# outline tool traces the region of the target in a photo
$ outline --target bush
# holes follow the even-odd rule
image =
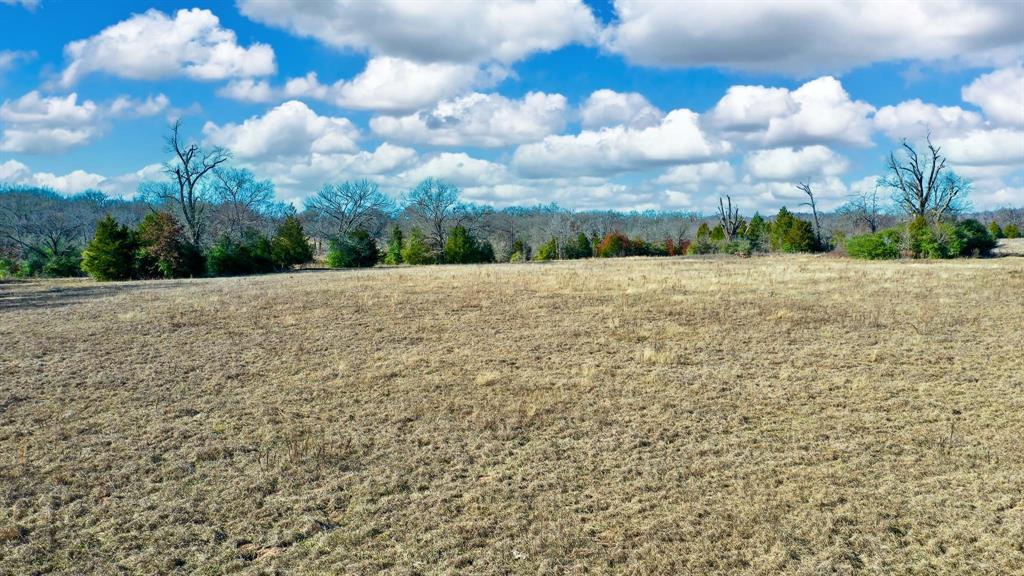
[[[235,240],[225,233],[211,248],[207,255],[207,269],[209,274],[215,276],[230,276],[268,273],[276,270],[276,265],[273,258],[271,242],[263,235],[253,230],[249,230],[244,233],[241,240]]]
[[[493,248],[487,243],[479,242],[465,227],[457,226],[450,230],[443,252],[444,263],[463,264],[490,262],[494,260]]]
[[[989,232],[993,238],[998,239],[1005,238],[1005,232],[996,221],[992,221],[989,225]]]
[[[1020,238],[1020,230],[1016,224],[1008,224],[1003,230],[1005,238],[1010,239]]]
[[[918,216],[907,225],[907,236],[908,250],[914,258],[928,258],[935,259],[948,258],[956,254],[949,250],[949,240],[952,230],[942,224],[930,225],[924,217]]]
[[[65,250],[58,254],[54,254],[48,251],[47,258],[42,270],[42,274],[49,277],[73,277],[82,275],[82,256],[80,251],[76,248],[72,247]]]
[[[577,259],[588,258],[593,255],[593,248],[590,240],[585,233],[580,232],[574,241],[567,241],[563,247],[563,256],[567,259]]]
[[[367,231],[359,229],[349,233],[343,237],[332,241],[327,256],[328,265],[335,268],[361,268],[374,266],[380,257],[376,242]]]
[[[403,262],[402,254],[403,244],[403,234],[401,230],[398,226],[394,226],[391,230],[387,244],[387,248],[384,258],[384,263],[390,265],[397,265]]]
[[[531,252],[531,248],[521,240],[516,240],[512,244],[508,259],[509,262],[518,262],[530,260]]]
[[[278,268],[285,269],[313,261],[313,248],[305,234],[301,221],[295,215],[288,215],[278,228],[271,242],[271,252],[273,260]]]
[[[423,234],[419,228],[413,228],[410,232],[409,236],[404,240],[404,245],[401,251],[401,257],[404,262],[411,265],[420,265],[433,263],[434,260],[427,245]]]
[[[973,218],[957,223],[953,231],[950,252],[962,256],[987,256],[997,243],[983,224]]]
[[[188,242],[185,238],[183,229],[173,216],[164,212],[147,214],[140,223],[136,232],[139,246],[136,255],[136,276],[146,278],[169,278],[199,276],[203,274],[205,263],[201,252]]]
[[[552,237],[549,241],[538,246],[535,258],[538,261],[547,261],[556,259],[558,247],[556,238]]]
[[[888,229],[872,234],[866,234],[852,237],[846,240],[845,247],[848,255],[854,258],[875,260],[880,259],[898,259],[902,253],[900,249],[902,237],[898,229]]]
[[[595,252],[597,257],[604,258],[630,256],[634,246],[627,236],[619,232],[615,231],[607,234],[598,245]]]
[[[810,223],[796,217],[783,206],[779,211],[770,229],[770,242],[772,250],[791,253],[800,252],[810,252],[818,250],[816,237]]]
[[[125,280],[133,278],[135,253],[138,245],[133,231],[128,228],[117,223],[109,214],[97,224],[96,232],[87,245],[82,255],[81,269],[95,279],[101,281]]]

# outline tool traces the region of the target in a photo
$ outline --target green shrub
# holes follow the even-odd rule
[[[953,231],[950,252],[962,256],[987,256],[997,243],[983,224],[973,219],[968,219],[957,223]]]
[[[900,248],[902,239],[899,229],[886,229],[873,234],[867,234],[851,237],[845,241],[845,247],[848,255],[854,258],[875,260],[880,259],[898,259],[901,254]]]
[[[750,242],[745,239],[737,239],[730,242],[727,242],[722,245],[721,251],[725,253],[744,256],[750,256],[753,250]]]
[[[716,243],[721,243],[725,241],[726,237],[724,230],[721,225],[717,225],[711,230],[710,234],[710,238],[711,242]]]
[[[285,269],[313,261],[313,248],[305,234],[301,221],[295,215],[288,215],[276,231],[271,241],[271,251],[273,260],[278,268]]]
[[[810,223],[796,217],[783,206],[779,211],[770,229],[770,243],[772,250],[790,253],[815,251],[818,249],[816,237]]]
[[[941,223],[931,224],[922,216],[918,216],[907,225],[907,248],[913,257],[918,258],[940,259],[953,257],[957,254],[956,250],[951,250],[950,246],[953,230],[949,225]]]
[[[567,241],[563,247],[563,254],[565,259],[577,259],[588,258],[593,255],[593,248],[590,240],[585,233],[580,232],[574,241]]]
[[[423,235],[422,231],[418,228],[413,228],[410,232],[409,236],[404,240],[404,245],[401,251],[402,262],[412,265],[420,265],[433,263],[434,259]]]
[[[549,241],[542,244],[537,248],[536,254],[534,259],[538,261],[547,261],[557,259],[558,246],[556,238],[552,237]]]
[[[387,244],[386,252],[384,258],[384,263],[390,265],[397,265],[403,262],[402,254],[403,244],[403,234],[401,230],[398,226],[394,226],[391,230]]]
[[[138,246],[134,232],[128,228],[117,223],[109,214],[97,224],[96,232],[87,245],[82,255],[81,269],[95,279],[101,281],[125,280],[133,278],[134,273],[134,263],[136,250]]]
[[[1005,238],[1010,239],[1020,238],[1020,230],[1016,224],[1008,224],[1003,230]]]
[[[443,259],[445,263],[462,264],[489,262],[494,260],[493,248],[488,243],[480,242],[463,226],[456,226],[450,230],[443,251]]]
[[[50,277],[73,277],[82,275],[82,254],[77,248],[71,247],[58,254],[54,254],[48,251],[47,258],[42,270],[42,275]]]
[[[375,265],[379,258],[379,252],[376,242],[367,231],[359,229],[349,233],[342,237],[331,242],[327,257],[328,265],[335,268],[356,268],[371,267]]]
[[[241,240],[235,240],[228,235],[224,235],[212,246],[207,255],[207,269],[209,274],[215,276],[228,276],[258,274],[271,272],[277,269],[273,256],[273,252],[270,240],[263,235],[250,229],[244,233]]]
[[[752,250],[759,251],[764,249],[768,243],[766,242],[767,230],[766,223],[764,219],[759,213],[755,213],[747,225],[744,236],[750,242]]]
[[[989,225],[988,229],[991,236],[996,239],[1006,238],[1004,231],[996,221],[992,221]]]

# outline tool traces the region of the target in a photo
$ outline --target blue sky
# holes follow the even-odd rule
[[[94,187],[114,196],[131,196],[141,180],[161,178],[162,136],[170,119],[181,118],[192,139],[232,150],[234,162],[274,181],[279,198],[298,204],[326,182],[368,177],[396,196],[427,175],[458,183],[467,199],[499,206],[555,202],[573,208],[711,210],[719,194],[731,194],[747,213],[801,202],[794,183],[810,180],[827,209],[872,186],[886,155],[902,136],[918,142],[929,130],[956,170],[974,181],[971,200],[977,209],[1024,204],[1024,2],[909,2],[874,3],[710,2],[590,2],[542,0],[503,3],[419,2],[88,2],[0,0],[0,181],[46,185],[68,193]]]

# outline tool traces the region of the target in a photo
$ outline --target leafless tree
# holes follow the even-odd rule
[[[81,209],[83,205],[66,200],[55,193],[39,190],[23,190],[3,193],[0,197],[0,237],[26,254],[33,253],[39,256],[58,255],[77,245],[82,233],[88,222],[87,214]]]
[[[911,217],[926,217],[937,221],[945,215],[956,213],[965,208],[965,199],[970,183],[959,177],[947,166],[946,159],[941,153],[941,149],[933,144],[929,135],[926,140],[927,144],[927,151],[919,153],[907,140],[902,140],[902,154],[890,153],[887,168],[888,174],[880,181],[892,190],[895,203],[902,210]]]
[[[176,203],[186,228],[190,241],[194,244],[199,244],[202,238],[206,222],[206,209],[209,201],[207,188],[201,185],[205,177],[212,171],[229,160],[231,154],[226,150],[219,147],[204,149],[194,142],[186,143],[181,133],[181,121],[177,119],[172,126],[170,133],[166,139],[167,151],[174,154],[174,159],[164,164],[164,171],[172,180],[174,187],[155,188],[152,190],[171,197],[163,199]]]
[[[799,182],[796,187],[807,195],[810,201],[800,204],[811,208],[813,217],[815,234],[819,246],[824,246],[825,243],[820,222],[819,214],[817,210],[816,203],[812,188],[809,182]]]
[[[854,221],[866,225],[871,233],[875,233],[879,227],[879,223],[882,212],[878,197],[878,187],[877,185],[870,191],[864,191],[857,193],[847,205],[840,208],[838,212],[853,218]]]
[[[373,236],[379,236],[386,224],[388,217],[394,210],[394,202],[381,192],[377,184],[366,180],[351,182],[345,182],[335,185],[327,184],[315,195],[306,200],[306,207],[321,223],[322,232],[325,236],[339,237],[358,229],[364,229]]]
[[[718,213],[719,221],[725,234],[727,240],[731,242],[741,229],[743,221],[740,217],[738,207],[734,208],[731,203],[731,197],[727,194],[725,203],[720,196],[719,202]]]
[[[458,188],[439,180],[428,178],[420,183],[405,196],[406,209],[416,224],[424,228],[432,248],[437,251],[443,250],[450,229],[456,226],[465,225],[472,219],[473,213],[467,206],[460,201]]]
[[[227,231],[234,237],[240,237],[245,229],[256,226],[264,217],[272,204],[274,189],[273,183],[268,180],[257,180],[251,171],[244,169],[226,168],[222,167],[213,170],[214,180],[213,190],[218,210],[226,224]]]

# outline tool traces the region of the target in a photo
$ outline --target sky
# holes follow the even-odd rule
[[[163,179],[160,167],[169,157],[163,142],[169,123],[179,118],[189,139],[230,150],[234,163],[274,182],[278,199],[298,205],[325,184],[367,178],[396,198],[427,176],[454,182],[467,200],[497,206],[554,204],[575,209],[712,211],[725,193],[747,213],[796,206],[805,200],[795,184],[810,181],[821,207],[829,210],[874,187],[889,154],[904,138],[918,146],[929,132],[955,171],[973,182],[969,200],[978,210],[1024,205],[1024,1],[713,2],[538,0],[479,2],[447,0],[299,1],[239,0],[235,2],[0,0],[0,182],[47,186],[68,194],[96,188],[113,197],[132,197],[141,181]]]

